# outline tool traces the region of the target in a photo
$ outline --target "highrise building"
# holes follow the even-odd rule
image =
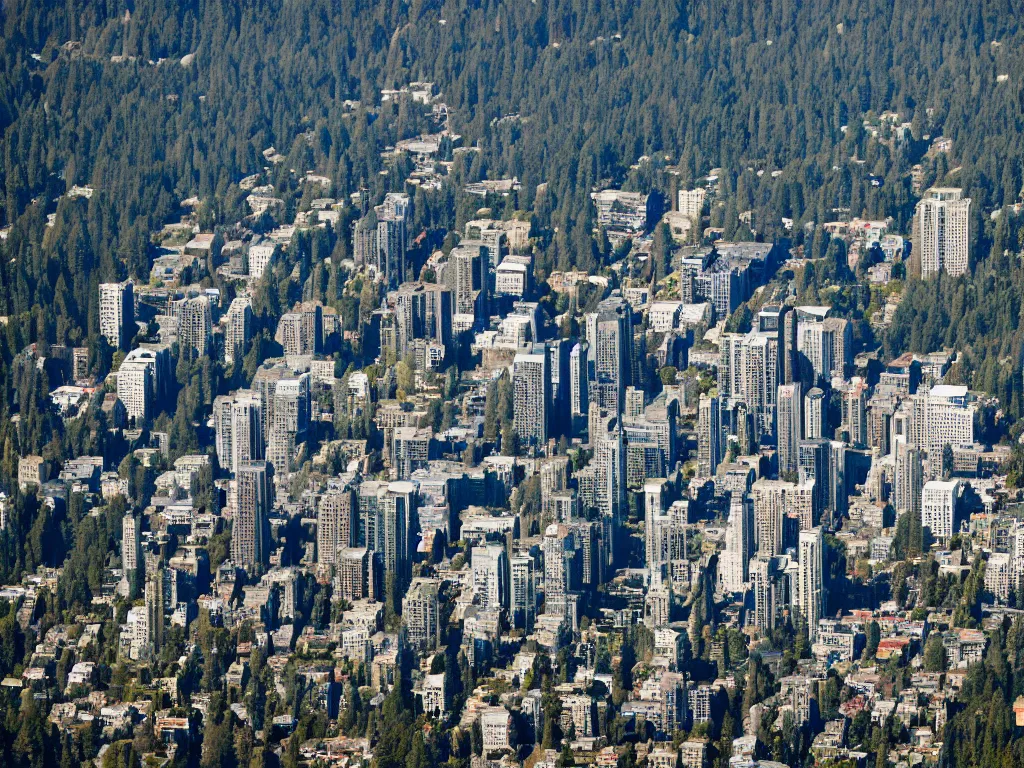
[[[777,414],[777,444],[778,470],[780,475],[796,473],[798,465],[798,446],[801,439],[802,425],[802,409],[801,386],[797,381],[791,384],[780,385],[778,389]]]
[[[890,453],[892,446],[892,423],[895,412],[895,397],[876,394],[868,401],[868,447],[879,449],[879,454],[885,456]]]
[[[614,296],[601,301],[596,311],[585,315],[587,340],[589,344],[590,364],[594,378],[589,399],[611,413],[621,412],[624,406],[625,387],[632,382],[632,348],[633,336],[631,307],[620,297]]]
[[[570,341],[563,339],[555,339],[545,343],[548,360],[548,378],[550,391],[549,402],[548,433],[552,435],[571,434],[571,422],[569,390],[570,379],[569,370]]]
[[[778,614],[778,607],[776,593],[777,570],[775,558],[763,554],[759,555],[750,561],[750,574],[751,588],[754,599],[754,612],[752,624],[762,631],[766,633],[775,627]]]
[[[122,627],[119,641],[120,651],[122,655],[134,661],[143,660],[151,655],[150,645],[149,620],[146,606],[134,606],[127,611],[126,622]]]
[[[536,603],[537,605],[534,558],[527,554],[519,554],[512,557],[510,563],[511,578],[510,611],[511,626],[524,630],[528,633],[532,631],[536,617]]]
[[[174,313],[179,322],[178,335],[179,349],[191,348],[199,358],[208,355],[211,350],[212,328],[212,315],[209,297],[201,295],[174,302]]]
[[[412,647],[425,650],[437,647],[440,641],[439,590],[440,584],[436,579],[418,578],[413,580],[402,600],[402,618],[407,628],[407,639]]]
[[[236,359],[241,359],[244,355],[252,333],[252,317],[251,300],[248,295],[241,295],[232,300],[227,313],[227,320],[224,333],[224,361],[229,365],[233,364]]]
[[[480,606],[484,609],[499,610],[509,607],[509,565],[506,550],[502,544],[487,543],[487,544],[472,547],[472,568],[473,590],[479,601]]]
[[[733,401],[729,410],[729,417],[728,421],[731,432],[730,437],[735,437],[737,448],[739,455],[751,455],[756,451],[755,436],[756,428],[753,417],[744,401]],[[723,418],[723,422],[727,420]]]
[[[660,563],[660,558],[654,556],[655,546],[655,519],[664,514],[665,508],[665,487],[667,480],[663,478],[646,479],[643,486],[645,518],[645,550],[648,567],[652,568],[652,563]]]
[[[251,390],[239,390],[234,395],[230,410],[230,422],[231,440],[230,461],[224,467],[235,473],[244,462],[263,460],[265,455],[262,412],[263,408],[262,400],[259,394]]]
[[[482,245],[464,244],[451,249],[449,260],[445,273],[445,279],[453,295],[453,310],[455,315],[463,315],[479,319],[486,318],[489,312],[488,291],[488,260],[486,252]]]
[[[822,382],[828,382],[834,377],[846,379],[852,347],[852,327],[847,319],[829,316],[832,310],[828,307],[805,306],[796,308],[798,328],[797,341],[802,365],[801,378],[805,383],[814,386]]]
[[[342,547],[336,551],[334,566],[336,570],[336,596],[351,602],[366,599],[379,599],[380,597],[374,566],[376,562],[374,554],[364,547]]]
[[[832,509],[832,498],[829,491],[830,487],[831,475],[830,463],[832,454],[830,440],[819,439],[800,441],[798,461],[798,478],[800,483],[814,483],[814,518],[815,524],[820,518],[822,513],[827,509]]]
[[[628,386],[625,391],[625,397],[623,414],[623,419],[629,421],[642,417],[646,399],[644,390],[638,387]]]
[[[396,427],[391,430],[390,449],[391,468],[395,479],[406,480],[410,478],[413,472],[426,467],[430,456],[430,444],[433,437],[433,432],[429,427],[420,429],[416,427]]]
[[[124,349],[134,334],[132,328],[134,324],[134,285],[129,281],[122,283],[100,283],[99,288],[100,333],[114,349]]]
[[[117,372],[117,397],[124,405],[128,416],[136,421],[139,425],[153,414],[157,390],[157,356],[154,351],[138,347],[127,354]]]
[[[282,315],[278,323],[274,339],[280,343],[286,356],[316,355],[322,352],[323,333],[323,307],[318,303],[308,302]]]
[[[893,486],[893,504],[898,516],[908,512],[921,513],[921,491],[924,484],[924,477],[921,453],[917,446],[910,444],[901,436],[896,439],[895,464]]]
[[[935,385],[923,397],[919,395],[911,399],[920,402],[923,398],[925,407],[925,424],[922,434],[927,455],[927,472],[930,477],[934,478],[942,476],[943,451],[947,445],[954,449],[972,447],[974,442],[974,425],[976,406],[968,401],[968,390],[967,386],[947,385]]]
[[[407,248],[409,244],[410,231],[408,226],[411,222],[413,214],[413,200],[407,193],[399,192],[390,192],[385,194],[382,204],[374,209],[378,214],[387,217],[393,217],[404,222],[406,226],[404,226]]]
[[[761,479],[752,486],[754,527],[755,531],[754,540],[756,550],[759,554],[770,557],[781,554],[783,550],[783,519],[787,510],[787,494],[796,489],[794,483]]]
[[[1015,520],[1009,532],[1009,548],[1011,557],[1010,568],[1010,578],[1012,589],[1019,594],[1024,580],[1024,521]]]
[[[398,358],[403,359],[414,354],[417,340],[424,339],[445,347],[452,341],[452,292],[444,286],[418,282],[402,283],[398,290],[389,294],[389,302],[394,304],[395,337],[394,344]]]
[[[867,393],[868,387],[865,381],[860,377],[853,377],[850,384],[842,390],[842,401],[843,423],[849,435],[849,441],[854,447],[861,448],[868,444]]]
[[[608,543],[606,554],[609,564],[614,563],[618,553],[617,541],[620,535],[621,523],[626,502],[626,449],[621,428],[617,426],[614,430],[595,440],[591,437],[591,443],[596,446],[592,463],[596,479],[595,490],[595,505],[601,515],[604,539]]]
[[[339,552],[343,549],[352,547],[355,543],[357,502],[354,489],[347,487],[343,489],[330,489],[320,497],[318,505],[317,536],[317,564],[329,566],[336,565],[339,560]]]
[[[275,473],[283,476],[291,471],[298,457],[300,448],[307,438],[310,420],[310,377],[308,373],[304,373],[294,378],[282,379],[277,382],[274,392],[272,420],[268,442],[267,459],[274,467]]]
[[[138,585],[138,581],[143,575],[140,568],[143,562],[141,552],[141,536],[139,519],[132,514],[126,514],[122,521],[122,568],[129,587],[129,596],[134,595]]]
[[[272,481],[273,469],[266,461],[249,461],[236,468],[235,506],[232,526],[231,559],[235,565],[249,571],[259,571],[265,566],[267,555],[267,532],[269,512],[273,503]]]
[[[247,252],[247,257],[248,273],[254,280],[258,281],[272,261],[277,252],[277,244],[269,240],[262,242],[251,244]]]
[[[652,575],[651,583],[645,596],[644,603],[645,616],[644,623],[652,629],[668,625],[673,599],[671,582],[665,579],[663,568],[657,568]]]
[[[706,190],[701,188],[690,190],[679,190],[678,195],[678,207],[679,213],[699,224],[702,215],[706,194]]]
[[[569,522],[579,516],[580,512],[578,494],[575,488],[570,490],[558,491],[551,494],[549,509],[551,518],[556,522]]]
[[[550,416],[549,359],[544,345],[535,345],[531,352],[517,353],[514,358],[512,378],[514,407],[513,424],[522,446],[540,448],[546,444],[548,433],[548,421]]]
[[[588,371],[589,345],[584,341],[574,345],[569,356],[569,374],[570,380],[569,389],[570,409],[572,417],[583,417],[588,415],[589,409],[589,375]]]
[[[815,526],[821,517],[816,513],[815,502],[815,492],[817,485],[815,481],[804,481],[798,483],[792,488],[787,490],[786,498],[790,513],[798,517],[800,529],[808,529]]]
[[[799,349],[809,368],[802,377],[809,380],[815,385],[830,378],[834,366],[833,355],[833,334],[825,326],[823,320],[800,321],[798,339]]]
[[[821,528],[817,527],[807,530],[801,530],[798,539],[798,578],[795,598],[798,609],[807,624],[809,641],[813,643],[817,634],[818,622],[822,617],[824,612],[823,563],[823,537]]]
[[[781,383],[788,384],[800,380],[800,368],[798,356],[798,323],[796,311],[791,307],[785,306],[780,308],[779,329],[781,336],[778,370]]]
[[[568,525],[570,533],[574,540],[579,566],[579,583],[581,590],[594,592],[602,581],[603,565],[603,555],[601,543],[601,524],[597,521],[582,520],[577,518]]]
[[[570,534],[568,527],[562,524],[552,524],[546,528],[543,542],[544,574],[545,614],[568,618],[572,609],[572,596],[577,592],[579,583],[579,565],[574,539]]]
[[[650,574],[667,570],[671,573],[672,562],[682,562],[686,560],[686,544],[687,532],[686,519],[675,513],[676,507],[669,510],[655,513],[649,520],[647,526],[649,530],[646,562]]]
[[[155,655],[159,654],[163,646],[165,602],[164,597],[164,575],[162,567],[147,577],[145,584],[145,604],[149,634],[150,651]]]
[[[807,393],[804,399],[804,423],[805,439],[810,440],[820,439],[824,437],[824,427],[827,408],[824,391],[817,387],[812,387]]]
[[[375,522],[368,534],[368,543],[371,539],[375,542],[371,548],[381,553],[386,578],[394,578],[395,588],[401,590],[408,582],[410,575],[410,530],[414,513],[415,485],[406,481],[389,483],[384,493],[378,499]]]
[[[280,381],[292,378],[298,374],[286,365],[264,365],[257,370],[250,385],[251,390],[259,395],[261,406],[262,433],[265,446],[269,446],[271,438],[276,387]]]
[[[377,248],[376,269],[377,273],[390,288],[396,286],[406,280],[406,231],[404,219],[381,211],[378,206],[377,215],[376,244]]]
[[[212,406],[212,413],[215,443],[215,449],[219,463],[222,469],[229,471],[233,470],[232,462],[233,454],[232,442],[233,438],[232,429],[232,407],[234,399],[232,395],[220,395],[215,397]]]
[[[830,454],[829,467],[830,477],[828,488],[830,498],[826,506],[830,508],[836,516],[844,516],[848,511],[849,498],[846,485],[846,464],[847,444],[842,441],[830,441]]]
[[[749,577],[749,562],[753,548],[754,506],[751,497],[747,494],[734,493],[732,496],[725,540],[725,549],[721,557],[720,578],[723,591],[733,593],[742,592]]]
[[[719,388],[722,396],[733,402],[742,400],[754,420],[754,441],[759,440],[761,436],[772,433],[775,426],[775,412],[779,370],[778,366],[779,338],[778,331],[765,331],[753,330],[746,334],[722,334],[720,339],[719,376]]]
[[[377,250],[376,236],[377,234],[375,218],[367,215],[356,220],[352,225],[353,258],[357,267],[372,266],[376,270]]]
[[[963,197],[963,189],[933,187],[926,192],[924,198],[917,203],[913,226],[913,249],[919,256],[922,280],[942,272],[955,277],[966,273],[970,268],[970,215],[971,199]]]
[[[921,493],[922,527],[929,530],[932,537],[945,544],[956,531],[957,519],[961,497],[963,492],[963,483],[959,480],[944,481],[933,480],[925,483]]]
[[[848,319],[836,317],[829,317],[822,321],[827,337],[831,341],[832,349],[832,367],[830,376],[846,380],[852,360],[852,325]]]
[[[543,461],[539,468],[540,482],[541,512],[547,517],[553,515],[556,519],[568,510],[554,511],[555,495],[561,492],[568,491],[569,471],[569,461],[567,456],[552,456]],[[576,514],[574,505],[572,515]]]
[[[719,397],[706,394],[702,394],[699,399],[698,410],[698,461],[697,474],[701,477],[709,477],[713,476],[722,457],[721,444],[721,418],[719,410]]]

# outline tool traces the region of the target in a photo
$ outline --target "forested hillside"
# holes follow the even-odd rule
[[[639,156],[658,154],[687,181],[717,166],[727,170],[726,188],[737,192],[737,209],[754,208],[767,236],[783,216],[821,220],[832,207],[909,216],[912,204],[906,178],[913,142],[896,149],[868,140],[858,126],[865,115],[892,109],[913,118],[916,136],[943,134],[953,140],[962,185],[984,209],[1015,200],[1021,188],[1020,146],[1022,91],[1019,14],[1013,3],[777,3],[660,3],[636,3],[299,3],[133,3],[73,3],[40,9],[34,3],[10,2],[4,9],[2,116],[6,152],[3,173],[6,221],[14,222],[37,195],[88,182],[106,193],[87,218],[104,221],[88,244],[101,268],[145,270],[137,251],[145,225],[159,224],[185,196],[218,197],[211,216],[237,202],[230,185],[262,165],[259,153],[271,144],[307,169],[331,175],[344,193],[371,179],[380,168],[379,148],[423,128],[412,121],[375,119],[380,89],[420,79],[437,81],[454,113],[454,127],[484,150],[467,171],[471,177],[517,175],[529,205],[537,183],[552,182],[547,210],[556,221],[573,222],[583,215],[590,186],[603,178],[622,179]],[[346,117],[345,99],[359,100],[365,108]],[[784,171],[775,178],[745,173],[743,169]],[[491,125],[494,119],[512,112],[522,119]],[[886,177],[879,189],[866,180],[871,172]]]
[[[0,64],[2,222],[13,227],[2,248],[0,311],[10,317],[4,359],[39,335],[52,343],[95,341],[97,282],[149,273],[148,235],[178,210],[179,200],[198,195],[204,225],[235,221],[244,210],[238,180],[264,166],[262,150],[274,145],[287,159],[275,168],[274,184],[291,202],[300,194],[292,171],[313,171],[333,178],[339,197],[367,184],[373,192],[401,184],[402,173],[383,174],[382,148],[427,129],[418,116],[380,101],[380,90],[419,79],[436,81],[452,111],[452,127],[482,152],[458,158],[455,180],[517,176],[523,183],[518,203],[556,233],[537,267],[592,266],[602,251],[591,243],[589,192],[601,180],[669,191],[719,167],[725,208],[714,210],[712,222],[735,234],[740,211],[751,210],[759,238],[782,235],[781,217],[795,219],[796,245],[802,238],[801,222],[828,220],[836,207],[871,216],[891,215],[905,228],[914,209],[908,167],[921,159],[925,136],[944,135],[954,141],[951,156],[924,157],[925,185],[959,165],[956,181],[974,201],[976,251],[984,256],[992,245],[982,212],[1016,201],[1022,186],[1024,80],[1019,3],[757,2],[400,2],[75,2],[44,4],[15,0],[4,4]],[[892,109],[913,122],[913,140],[873,139],[860,128],[864,118]],[[91,200],[55,200],[76,182],[98,190]],[[440,221],[454,219],[450,195],[430,202]],[[53,229],[45,229],[45,213],[57,213]],[[642,154],[654,160],[631,170]]]

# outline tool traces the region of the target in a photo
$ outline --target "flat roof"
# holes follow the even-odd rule
[[[954,398],[963,398],[967,396],[968,392],[968,387],[964,385],[955,385],[937,384],[930,389],[929,395],[937,397]]]

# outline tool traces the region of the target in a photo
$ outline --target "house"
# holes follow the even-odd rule
[[[164,716],[157,716],[154,725],[154,730],[159,741],[166,745],[174,744],[181,745],[188,742],[190,732],[189,719],[184,717],[172,717],[165,714]]]
[[[67,678],[67,689],[69,690],[76,686],[81,685],[88,686],[92,684],[95,672],[95,664],[92,662],[78,662],[72,668]]]
[[[878,648],[875,655],[878,660],[888,660],[894,658],[905,659],[908,647],[910,643],[910,639],[905,637],[896,637],[892,638],[883,638],[879,641]]]

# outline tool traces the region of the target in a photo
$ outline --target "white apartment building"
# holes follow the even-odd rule
[[[506,257],[498,266],[495,271],[495,294],[500,295],[522,297],[527,293],[529,281],[529,265],[525,260],[519,257]]]
[[[136,349],[129,353],[120,366],[117,376],[117,397],[123,404],[129,417],[140,421],[144,420],[150,415],[155,387],[155,357],[147,359],[143,350]]]
[[[269,242],[250,245],[248,252],[248,272],[251,277],[257,280],[261,278],[265,270],[272,260],[276,252],[277,248],[276,244]]]
[[[702,214],[706,195],[706,190],[702,188],[690,190],[679,190],[678,195],[678,209],[680,214],[688,218],[699,222]]]
[[[958,505],[963,491],[963,483],[959,480],[944,481],[938,480],[933,480],[926,483],[923,488],[921,497],[922,523],[923,527],[927,528],[935,539],[946,541],[953,535]]]
[[[522,444],[528,446],[542,446],[546,443],[548,434],[548,416],[550,395],[549,376],[549,359],[546,349],[542,346],[537,346],[532,352],[515,354],[512,376],[514,409],[513,424]]]
[[[936,385],[929,390],[925,404],[925,423],[922,435],[925,441],[925,447],[928,454],[928,474],[933,477],[941,475],[943,449],[948,443],[953,449],[962,448],[970,448],[974,442],[974,420],[976,407],[968,402],[968,390],[967,386],[947,385]]]
[[[985,589],[990,592],[1000,601],[1008,600],[1010,591],[1012,566],[1010,553],[993,552],[989,554],[985,569],[984,579]]]
[[[123,283],[103,283],[99,285],[100,310],[100,333],[113,348],[120,348],[126,346],[131,325],[134,321],[134,290],[132,282],[128,281]]]
[[[472,568],[473,590],[479,601],[482,608],[497,610],[508,607],[509,601],[508,568],[508,560],[504,547],[498,544],[485,544],[487,545],[472,547]]]
[[[960,276],[970,269],[970,215],[971,199],[963,197],[963,189],[934,187],[926,192],[924,198],[917,204],[913,227],[913,250],[919,254],[922,280],[943,271],[952,276]]]
[[[798,542],[798,578],[796,599],[799,611],[807,623],[809,642],[814,643],[818,628],[818,623],[824,612],[823,571],[823,542],[822,529],[820,527],[800,531]]]

